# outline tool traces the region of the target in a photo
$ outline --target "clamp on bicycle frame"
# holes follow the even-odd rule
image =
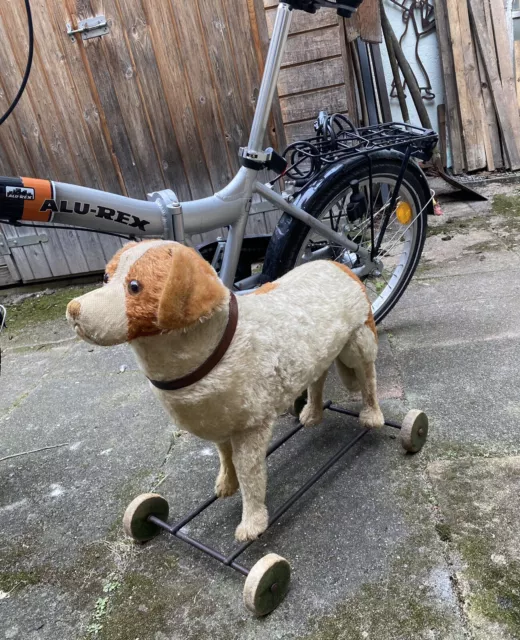
[[[169,189],[159,191],[147,194],[147,200],[155,202],[159,205],[163,223],[163,239],[168,240],[174,240],[179,243],[183,244],[185,240],[183,212],[182,207],[175,193]]]
[[[286,160],[272,148],[269,147],[263,151],[258,151],[250,149],[247,147],[241,147],[238,154],[240,159],[240,164],[244,167],[258,171],[265,168],[269,169],[280,175],[284,173],[288,164]]]

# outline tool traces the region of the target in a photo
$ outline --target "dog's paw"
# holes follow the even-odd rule
[[[384,424],[384,417],[380,409],[364,409],[360,412],[359,419],[360,423],[363,427],[368,428],[381,428]]]
[[[235,537],[237,541],[244,542],[254,540],[266,530],[268,525],[268,519],[267,508],[253,517],[242,521],[235,531]]]
[[[219,473],[216,480],[215,487],[215,493],[217,497],[222,498],[229,497],[235,494],[239,487],[239,484],[236,476],[233,477],[228,474],[223,473]]]
[[[301,423],[306,427],[312,427],[318,425],[323,419],[323,409],[320,407],[314,406],[308,403],[303,409],[300,414],[299,419]]]

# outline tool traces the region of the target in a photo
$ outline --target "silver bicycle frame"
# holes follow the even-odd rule
[[[167,190],[149,195],[150,201],[144,201],[65,183],[53,182],[55,204],[52,213],[51,222],[87,227],[95,230],[113,232],[144,237],[160,237],[184,242],[184,235],[207,232],[227,225],[230,229],[225,246],[220,277],[229,288],[233,286],[253,194],[258,194],[266,201],[309,226],[329,241],[359,255],[364,263],[370,262],[369,252],[298,207],[286,201],[283,197],[257,180],[259,170],[242,167],[232,181],[224,188],[212,196],[199,200],[177,203],[173,192]],[[278,7],[248,145],[242,153],[260,157],[264,155],[262,148],[290,26],[293,9],[288,4],[281,2]]]

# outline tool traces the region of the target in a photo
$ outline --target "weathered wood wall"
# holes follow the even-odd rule
[[[26,92],[14,113],[0,129],[0,174],[32,176],[70,182],[144,199],[148,192],[169,187],[182,199],[205,197],[227,184],[238,168],[237,148],[247,143],[268,40],[263,0],[34,0],[35,58]],[[120,244],[118,239],[71,231],[46,231],[51,242],[13,250],[24,281],[103,269],[106,260]],[[0,23],[0,112],[4,111],[18,89],[25,64],[27,47],[27,27],[23,0],[3,0]],[[98,39],[70,41],[65,24],[102,14],[109,20],[110,33]],[[266,214],[258,214],[250,220],[249,232],[268,232],[275,222]],[[270,130],[271,143],[279,147],[285,143],[278,106]],[[35,230],[3,227],[5,235],[34,234]],[[219,229],[206,240],[222,233]]]
[[[381,31],[379,11],[379,0],[364,0],[358,12],[351,20],[340,19],[335,11],[319,9],[316,14],[294,11],[287,48],[283,61],[278,86],[280,103],[287,141],[291,142],[313,134],[313,123],[319,111],[324,109],[331,113],[348,113],[357,123],[358,117],[355,71],[355,55],[350,44],[359,36],[367,42],[376,43],[381,42]],[[264,0],[269,36],[272,32],[278,3],[274,0]]]

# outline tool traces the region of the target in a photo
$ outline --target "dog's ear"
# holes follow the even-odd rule
[[[157,316],[158,325],[161,329],[172,330],[183,329],[208,316],[226,300],[227,290],[221,282],[213,269],[195,250],[180,244],[173,244],[170,249],[171,261],[168,275],[160,298]]]

